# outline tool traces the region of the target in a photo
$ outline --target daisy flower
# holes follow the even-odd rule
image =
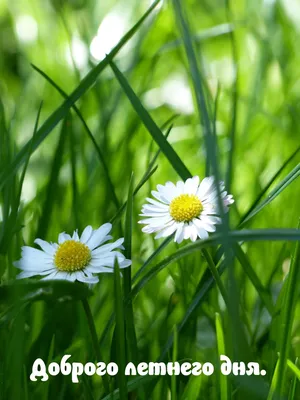
[[[175,232],[174,241],[180,243],[185,239],[190,239],[194,241],[198,238],[204,239],[208,237],[208,233],[216,230],[215,225],[221,222],[217,190],[214,177],[206,177],[200,182],[199,176],[195,176],[184,181],[179,181],[175,184],[169,181],[164,185],[157,185],[157,191],[152,191],[152,194],[155,199],[147,198],[149,204],[145,204],[142,209],[141,217],[148,217],[138,222],[146,225],[141,231],[148,233],[158,232],[155,238],[167,237]],[[234,202],[232,195],[228,195],[225,189],[224,183],[220,181],[219,185],[224,212],[228,212],[228,206]]]
[[[58,243],[49,243],[40,239],[36,239],[35,242],[42,250],[27,246],[22,247],[21,259],[13,264],[22,271],[16,278],[25,278],[37,275],[45,276],[42,280],[51,279],[59,279],[73,281],[78,281],[90,284],[94,284],[99,281],[98,277],[93,275],[104,272],[112,272],[116,258],[121,269],[131,265],[131,261],[125,258],[123,254],[114,250],[124,249],[122,244],[125,239],[121,238],[112,243],[102,244],[113,238],[107,234],[111,231],[112,225],[108,222],[94,231],[91,226],[87,226],[82,233],[80,239],[77,231],[74,231],[72,237],[64,232],[59,234],[58,239]]]

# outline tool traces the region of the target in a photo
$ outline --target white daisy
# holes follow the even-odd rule
[[[113,237],[107,234],[111,231],[112,225],[108,222],[94,231],[90,225],[86,227],[79,238],[77,231],[74,232],[72,237],[64,232],[59,234],[58,243],[49,243],[40,239],[36,239],[35,243],[39,245],[42,250],[40,250],[27,246],[22,247],[21,259],[13,264],[22,271],[16,278],[25,278],[37,275],[45,276],[42,280],[51,279],[59,279],[73,281],[78,281],[90,284],[94,284],[99,281],[98,277],[93,275],[95,273],[112,272],[116,258],[121,269],[127,267],[132,263],[125,256],[118,251],[112,251],[125,248],[121,245],[125,239],[121,238],[114,242],[102,245]]]
[[[155,238],[167,237],[175,232],[174,241],[180,243],[184,239],[190,239],[194,241],[198,238],[204,239],[208,237],[208,232],[214,232],[216,229],[215,225],[221,223],[219,210],[217,189],[215,183],[214,177],[206,177],[201,182],[198,176],[186,180],[185,182],[179,181],[175,184],[168,182],[164,185],[157,185],[157,191],[152,191],[152,195],[156,200],[149,198],[146,200],[151,204],[145,204],[142,209],[141,217],[148,217],[138,222],[146,225],[141,231],[148,233],[158,232]],[[234,202],[232,195],[228,195],[225,189],[224,183],[220,181],[219,185],[223,206],[224,213],[228,211],[228,206]]]

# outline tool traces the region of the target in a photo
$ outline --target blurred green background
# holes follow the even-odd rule
[[[30,156],[19,203],[18,194],[24,164],[14,161],[23,147],[31,140],[40,105],[40,127],[65,99],[34,67],[40,70],[69,96],[90,70],[96,67],[148,9],[152,1],[32,0],[0,0],[0,123],[1,221],[0,270],[2,285],[0,310],[1,348],[0,399],[100,399],[108,395],[99,376],[81,378],[80,384],[72,384],[70,378],[61,375],[50,378],[48,382],[29,382],[32,362],[39,357],[48,362],[59,361],[64,354],[72,354],[72,361],[93,361],[93,348],[84,312],[79,300],[86,292],[78,293],[67,285],[68,295],[59,287],[50,291],[40,289],[39,284],[13,289],[17,270],[11,263],[19,258],[22,244],[32,246],[36,236],[55,243],[60,232],[82,231],[89,224],[95,229],[105,222],[112,221],[115,240],[126,232],[124,210],[118,211],[127,199],[132,171],[134,175],[134,188],[140,182],[159,149],[124,93],[110,66],[106,66],[85,94],[81,95],[76,105],[102,153],[103,160],[75,111],[70,112],[65,120],[51,126],[49,133]],[[300,4],[297,0],[234,1],[212,0],[194,1],[180,1],[189,25],[218,149],[219,174],[236,200],[230,214],[230,227],[237,227],[251,207],[260,203],[298,165],[300,93],[299,44]],[[267,370],[264,378],[226,379],[226,386],[218,373],[208,377],[167,377],[136,383],[128,398],[155,399],[268,399],[275,368],[282,325],[277,325],[284,296],[283,280],[289,270],[294,243],[283,239],[279,241],[249,241],[242,246],[247,261],[259,282],[258,290],[235,257],[228,262],[233,268],[235,287],[231,295],[239,314],[239,323],[247,343],[244,353],[234,354],[235,326],[215,284],[210,287],[188,315],[189,306],[210,279],[205,258],[199,250],[166,266],[163,271],[150,277],[133,301],[134,326],[137,338],[136,361],[154,361],[163,354],[164,360],[193,360],[217,362],[219,352],[216,333],[216,312],[221,316],[227,354],[258,362]],[[163,133],[169,133],[168,141],[193,175],[205,176],[212,173],[204,138],[204,124],[197,111],[194,84],[173,1],[160,2],[113,60]],[[132,229],[132,275],[140,269],[162,242],[142,233],[138,215],[147,197],[157,184],[180,180],[179,175],[161,151],[153,165],[158,167],[134,197]],[[115,292],[113,275],[102,275],[89,298],[104,362],[118,359],[119,340],[113,322],[107,325],[114,310]],[[296,228],[298,223],[300,187],[296,181],[277,194],[274,200],[242,226],[248,229]],[[293,294],[295,319],[289,338],[288,356],[294,363],[299,353],[299,306],[297,302],[298,285]],[[295,373],[290,368],[284,381],[286,398],[297,399],[300,394]],[[145,267],[144,274],[153,266],[188,243],[179,246],[170,243]],[[166,340],[183,321],[174,349]],[[273,301],[274,313],[268,312],[263,301],[264,293]],[[219,258],[215,244],[208,250],[217,264]],[[120,388],[118,378],[110,381],[111,390]],[[224,282],[231,278],[224,274]],[[127,352],[126,362],[132,358]]]

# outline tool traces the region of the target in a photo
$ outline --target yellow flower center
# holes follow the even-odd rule
[[[72,240],[68,240],[60,244],[55,254],[54,262],[58,270],[66,272],[72,272],[79,271],[83,269],[87,266],[91,259],[91,253],[89,247],[82,243]]]
[[[171,200],[170,207],[170,214],[176,222],[191,222],[194,218],[198,217],[203,209],[202,203],[196,195],[183,194]]]

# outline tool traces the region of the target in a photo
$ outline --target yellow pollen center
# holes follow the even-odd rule
[[[72,240],[68,240],[61,244],[60,244],[55,254],[54,262],[58,270],[66,272],[70,272],[79,271],[85,268],[88,264],[91,259],[91,253],[89,247],[82,243]]]
[[[190,222],[194,218],[198,217],[203,209],[202,203],[196,195],[183,194],[171,200],[170,207],[170,214],[176,222]]]

